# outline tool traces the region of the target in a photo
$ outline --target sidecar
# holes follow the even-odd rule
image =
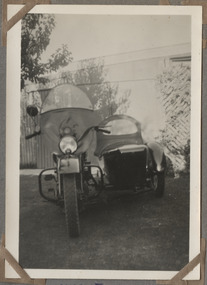
[[[97,155],[104,166],[103,168],[105,180],[105,188],[121,190],[151,188],[155,191],[156,196],[160,197],[163,195],[165,186],[165,178],[166,160],[164,152],[161,146],[157,142],[144,143],[141,132],[141,127],[140,123],[130,116],[122,115],[114,115],[109,117],[100,123],[100,127],[109,131],[109,133],[103,133],[101,132],[97,134],[97,146],[94,154]]]

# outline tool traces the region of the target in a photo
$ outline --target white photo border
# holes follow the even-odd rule
[[[200,167],[201,161],[201,63],[202,15],[202,8],[193,6],[144,6],[110,5],[108,6],[102,5],[38,5],[29,12],[33,13],[72,14],[91,14],[102,15],[106,14],[121,15],[131,14],[136,15],[187,15],[191,16],[192,30],[192,71],[191,96],[191,132],[190,199],[190,232],[189,261],[200,253],[200,183],[201,171]],[[20,121],[20,65],[21,60],[20,56],[21,36],[21,20],[7,33],[7,76],[6,123],[6,229],[6,249],[19,261],[19,194],[19,179]],[[162,280],[171,279],[178,271],[131,271],[109,270],[78,270],[38,269],[25,269],[31,278],[62,279],[114,279],[137,280],[141,279],[156,280]],[[8,5],[8,16],[9,18],[22,8],[22,5]],[[200,278],[200,267],[198,266],[185,278],[188,280]],[[18,276],[10,266],[6,263],[6,278],[17,278]]]

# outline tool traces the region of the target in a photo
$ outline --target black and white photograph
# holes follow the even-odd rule
[[[200,180],[201,52],[201,7],[94,6],[42,5],[33,9],[15,26],[8,32],[7,83],[7,142],[7,196],[6,241],[9,249],[29,275],[34,278],[125,279],[170,279],[200,252]],[[201,278],[198,265],[187,277],[195,280]],[[10,16],[17,10],[17,5],[9,5]],[[6,269],[8,277],[15,275],[8,265]],[[14,40],[17,44],[17,51],[13,52]]]

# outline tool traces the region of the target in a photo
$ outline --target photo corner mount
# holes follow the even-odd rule
[[[205,267],[206,247],[206,242],[204,238],[201,238],[200,253],[191,261],[185,266],[170,280],[165,280],[157,281],[156,284],[159,285],[205,285]],[[198,265],[199,265],[200,263],[200,280],[182,280]]]
[[[8,283],[27,284],[41,285],[45,285],[46,284],[46,280],[44,279],[31,279],[24,269],[20,266],[16,260],[9,252],[5,247],[5,235],[3,235],[1,240],[0,251],[0,284],[1,282]],[[21,278],[6,278],[5,275],[5,264],[6,260],[12,268],[13,268],[20,277]]]
[[[2,0],[2,38],[1,40],[2,46],[6,46],[7,38],[7,32],[33,8],[37,5],[42,4],[49,4],[52,2],[49,0]],[[15,15],[8,20],[7,17],[7,6],[12,4],[15,5],[24,5]]]

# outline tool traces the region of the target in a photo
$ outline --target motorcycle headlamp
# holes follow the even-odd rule
[[[65,136],[60,140],[59,147],[62,153],[66,154],[67,153],[74,153],[77,149],[77,143],[75,139],[73,138],[75,137],[69,136]]]

